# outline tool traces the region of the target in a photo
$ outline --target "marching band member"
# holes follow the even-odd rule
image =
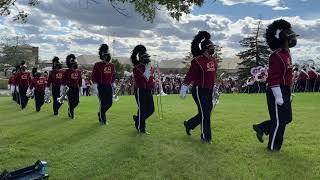
[[[58,99],[60,96],[60,87],[62,84],[63,77],[64,71],[62,68],[62,64],[60,62],[58,57],[54,57],[52,60],[52,71],[50,71],[47,84],[46,85],[45,92],[45,96],[48,96],[49,98],[50,91],[49,89],[51,85],[52,87],[53,106],[53,113],[56,117],[57,116],[59,112],[59,107],[60,109],[61,105],[58,101]]]
[[[317,74],[319,74],[315,71],[315,67],[311,67],[309,71],[308,72],[309,79],[308,84],[308,92],[314,92],[315,88],[315,86],[317,79]]]
[[[17,86],[16,90],[19,94],[19,101],[22,109],[24,109],[26,106],[28,102],[27,91],[29,86],[31,82],[31,76],[30,72],[27,71],[27,67],[24,61],[22,61],[20,67],[20,71],[17,75],[16,79],[16,83],[18,87]]]
[[[294,67],[293,72],[293,92],[294,92],[298,91],[298,83],[299,71],[298,67]]]
[[[150,117],[154,112],[154,103],[152,93],[152,88],[153,90],[155,85],[153,76],[154,70],[152,66],[151,68],[150,57],[146,51],[146,47],[142,45],[137,45],[133,50],[131,57],[131,60],[134,66],[133,71],[134,80],[135,88],[134,93],[135,91],[135,97],[138,107],[137,115],[132,116],[135,123],[135,127],[140,133],[149,134],[146,130],[146,119]]]
[[[79,103],[79,91],[82,83],[81,72],[82,71],[78,70],[78,66],[75,55],[71,54],[66,57],[66,60],[67,68],[65,71],[63,75],[62,85],[60,87],[60,95],[61,97],[66,94],[67,94],[69,108],[68,109],[68,115],[70,119],[74,119],[74,111],[77,106]]]
[[[31,81],[29,92],[31,90],[33,95],[34,95],[35,102],[36,112],[40,112],[40,110],[42,106],[44,103],[45,89],[46,85],[46,81],[45,77],[41,77],[41,73],[36,71],[38,70],[35,68],[32,73],[33,73],[33,78]]]
[[[256,91],[255,90],[255,86],[256,80],[254,76],[250,76],[247,80],[246,82],[248,89],[248,93],[250,94],[251,93],[255,93]]]
[[[20,95],[18,89],[17,79],[19,75],[21,70],[20,65],[17,65],[15,66],[16,72],[14,76],[15,85],[14,90],[14,91],[16,102],[19,106],[20,104]]]
[[[300,70],[298,78],[298,91],[301,92],[305,92],[307,87],[307,82],[309,78],[309,76],[307,72],[306,73],[306,68],[304,68]]]
[[[14,101],[18,101],[16,100],[15,87],[16,89],[15,77],[16,71],[14,68],[12,71],[12,74],[9,79],[8,84],[8,90],[10,90],[12,96],[12,100]]]
[[[290,48],[294,47],[297,43],[297,36],[291,27],[290,23],[282,19],[274,21],[271,25],[269,25],[266,31],[266,40],[269,46],[273,52],[269,58],[269,65],[267,83],[267,101],[269,112],[270,118],[271,119],[256,125],[253,125],[253,128],[259,141],[262,143],[263,141],[263,134],[269,135],[269,141],[267,149],[271,151],[280,151],[283,141],[283,137],[286,125],[292,121],[291,94],[291,90],[293,82],[293,68],[292,61],[290,53]]]
[[[320,92],[320,70],[318,70],[317,74],[317,78],[316,82],[315,89],[316,92]]]
[[[99,55],[101,62],[96,62],[93,68],[92,75],[93,88],[94,94],[97,94],[99,99],[100,105],[99,111],[98,114],[98,119],[100,123],[106,125],[107,123],[106,113],[111,106],[112,106],[113,100],[113,89],[115,89],[115,83],[114,85],[115,77],[115,72],[116,74],[115,66],[114,64],[109,61],[111,61],[111,57],[109,51],[109,46],[106,44],[102,44],[99,49]]]
[[[191,62],[191,66],[189,70],[184,79],[183,84],[180,91],[180,97],[184,99],[186,96],[188,85],[193,84],[191,92],[192,92],[192,96],[198,108],[198,114],[192,118],[187,121],[184,121],[184,124],[187,135],[191,135],[191,130],[195,129],[200,123],[201,127],[201,139],[203,142],[212,143],[211,126],[211,121],[210,119],[213,106],[212,98],[214,85],[216,77],[217,69],[217,61],[213,56],[215,52],[215,45],[211,42],[209,33],[205,31],[200,31],[194,38],[192,42],[191,49],[194,58]],[[198,48],[200,43],[201,48],[202,49]]]

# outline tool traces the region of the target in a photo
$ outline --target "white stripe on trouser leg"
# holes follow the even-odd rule
[[[138,128],[140,132],[140,126],[141,114],[140,101],[139,88],[137,88],[138,104],[139,118]]]
[[[271,144],[271,150],[275,149],[274,148],[274,143],[276,136],[279,125],[279,121],[278,110],[278,106],[275,100],[275,106],[276,120],[277,122],[275,130],[273,134],[273,136]]]
[[[199,104],[200,107],[202,120],[201,121],[201,134],[203,134],[203,138],[206,139],[205,136],[203,128],[203,124],[204,118],[202,107],[201,102],[199,96],[198,86],[196,87],[197,93],[197,97]]]

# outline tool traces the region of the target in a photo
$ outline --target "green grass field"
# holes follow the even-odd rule
[[[47,161],[50,179],[171,179],[300,179],[320,179],[320,147],[319,143],[320,131],[320,94],[296,94],[293,104],[294,114],[293,122],[286,129],[285,140],[282,150],[277,153],[271,153],[266,150],[266,141],[263,145],[258,142],[252,129],[252,124],[268,119],[265,95],[250,95],[244,94],[222,95],[220,103],[212,115],[213,144],[203,144],[200,140],[200,128],[195,129],[191,137],[186,137],[182,122],[196,114],[196,107],[190,95],[183,101],[177,96],[162,97],[164,116],[164,120],[159,120],[157,112],[148,120],[147,124],[150,135],[139,135],[133,127],[132,114],[136,112],[136,104],[133,96],[120,97],[120,101],[116,102],[107,114],[109,121],[109,126],[99,126],[97,118],[98,101],[96,97],[81,97],[79,106],[76,111],[76,119],[72,121],[68,119],[66,114],[67,106],[63,104],[59,117],[53,117],[51,105],[45,105],[40,113],[35,113],[33,100],[30,102],[26,110],[21,111],[15,103],[8,97],[0,97],[0,169],[12,170],[32,164],[38,159]],[[154,100],[156,105],[156,96]]]

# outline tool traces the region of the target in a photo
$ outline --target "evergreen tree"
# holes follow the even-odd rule
[[[261,26],[261,21],[259,21],[257,27],[251,36],[247,37],[240,41],[240,45],[245,48],[247,48],[246,50],[239,53],[237,55],[242,61],[242,62],[238,64],[240,65],[240,69],[238,73],[239,77],[239,80],[243,82],[246,81],[251,74],[250,72],[251,68],[259,66],[263,66],[263,67],[267,65],[269,56],[270,56],[271,52],[265,41],[265,39],[262,35],[263,30]]]
[[[124,65],[120,63],[118,59],[112,59],[112,63],[115,65],[116,73],[116,79],[120,79],[123,78],[124,74],[125,67]]]

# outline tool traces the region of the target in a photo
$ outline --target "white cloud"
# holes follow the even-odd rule
[[[266,5],[271,6],[279,6],[281,4],[281,0],[218,0],[222,2],[223,2],[224,5],[231,5],[229,6],[239,4],[253,3]]]
[[[97,50],[101,43],[106,42],[112,47],[114,42],[114,49],[110,49],[117,56],[124,56],[129,57],[130,53],[134,46],[141,43],[146,45],[150,54],[155,55],[162,59],[183,57],[187,55],[190,50],[190,44],[195,34],[200,30],[206,30],[211,33],[213,41],[223,47],[222,52],[224,57],[232,57],[242,49],[239,45],[239,41],[252,33],[252,29],[256,28],[257,19],[250,17],[234,20],[221,15],[210,14],[198,15],[184,15],[180,22],[175,21],[164,12],[160,11],[153,24],[144,21],[141,16],[128,7],[129,17],[125,17],[115,12],[113,8],[105,5],[94,5],[88,8],[80,8],[78,4],[73,3],[63,4],[62,1],[50,1],[46,4],[44,3],[37,9],[33,9],[30,17],[28,23],[24,25],[13,23],[10,18],[3,18],[3,22],[0,25],[0,35],[8,35],[8,31],[12,37],[18,34],[24,34],[27,42],[40,47],[40,57],[43,59],[50,59],[56,55],[60,56],[62,60],[68,53],[83,54],[97,54]],[[293,24],[294,30],[301,35],[298,40],[298,46],[291,51],[295,59],[310,59],[318,56],[320,37],[317,32],[320,32],[320,19],[305,20],[298,16],[294,17],[282,17]],[[260,3],[265,3],[271,6],[279,6],[281,1],[265,1],[261,0]],[[272,19],[262,21],[264,27],[272,22]],[[230,0],[225,3],[234,3],[239,1]],[[251,2],[254,0],[248,0],[240,2]]]
[[[260,5],[271,6],[273,10],[288,10],[291,8],[287,7],[281,5],[283,4],[281,0],[218,0],[220,1],[225,5],[231,6],[234,5],[241,4],[245,4],[252,3]]]
[[[278,6],[271,9],[276,10],[281,10],[279,11],[283,10],[287,10],[291,8],[287,7],[280,7]]]

